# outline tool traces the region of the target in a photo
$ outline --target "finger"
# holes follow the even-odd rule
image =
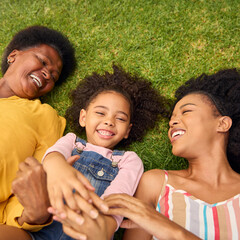
[[[139,228],[139,226],[132,221],[130,220],[123,220],[123,221],[120,226],[122,228],[130,229],[135,228]]]
[[[75,194],[71,188],[64,188],[62,189],[63,193],[64,199],[66,203],[71,209],[76,210],[78,209],[78,206],[76,201],[74,197],[74,193]],[[58,199],[57,206],[61,210],[63,207],[63,201],[60,201],[60,199]]]
[[[70,157],[67,159],[67,162],[71,165],[72,165],[81,157],[79,155],[75,155]]]
[[[95,192],[91,192],[89,193],[92,200],[93,205],[97,207],[97,209],[98,209],[103,212],[104,212],[104,213],[108,211],[109,207],[108,209],[108,206],[103,199],[101,199]]]
[[[58,211],[50,209],[48,210],[55,214],[54,215],[53,218],[59,219],[56,221],[59,221],[70,226],[76,226],[76,229],[83,224],[85,220],[84,219],[83,215],[78,213],[74,211],[69,208],[66,208],[65,211],[67,215],[63,218],[62,219],[62,215],[58,213]]]
[[[95,219],[97,218],[99,214],[97,210],[97,209],[94,208],[92,204],[91,204],[87,201],[77,194],[74,195],[76,201],[78,205],[78,207],[81,211],[86,213],[87,214],[92,218]]]
[[[111,194],[105,197],[104,196],[104,201],[108,202],[109,201],[120,200],[120,199],[130,202],[134,203],[135,202],[139,200],[127,194],[121,193],[123,194]]]
[[[61,191],[61,189],[50,188],[49,190],[48,188],[49,197],[51,206],[56,209],[56,210],[60,212],[64,212],[64,206],[63,195]]]
[[[84,240],[88,239],[86,238],[88,237],[84,234],[80,233],[76,231],[70,227],[65,225],[63,225],[63,230],[66,234],[75,239]]]
[[[18,167],[19,167],[19,170],[18,171],[20,172],[24,171],[29,167],[27,163],[23,162],[21,162]]]
[[[108,215],[118,215],[128,218],[136,217],[137,214],[138,216],[138,213],[131,210],[132,209],[124,208],[111,208],[106,212],[103,214]]]
[[[25,159],[25,163],[29,165],[29,166],[33,166],[42,165],[40,163],[36,158],[32,157],[28,157]]]
[[[78,171],[77,172],[77,177],[80,181],[87,189],[91,191],[95,191],[95,189],[91,184],[87,178],[81,173]]]
[[[105,203],[111,208],[112,207],[122,207],[131,209],[135,208],[135,209],[139,208],[143,208],[145,205],[142,201],[134,197],[130,196],[126,194],[113,194],[104,198]]]

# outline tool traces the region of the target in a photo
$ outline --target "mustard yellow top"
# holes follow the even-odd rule
[[[17,201],[16,197],[11,196],[11,184],[16,175],[19,163],[24,161],[27,157],[32,156],[39,160],[40,163],[46,150],[51,146],[62,136],[66,124],[66,120],[58,115],[56,111],[49,104],[42,104],[39,99],[33,100],[23,99],[13,95],[12,97],[0,99],[0,224],[5,224],[14,226],[28,230],[35,231],[42,227],[31,225],[24,223],[22,227],[17,222],[16,218],[21,216],[24,207]]]

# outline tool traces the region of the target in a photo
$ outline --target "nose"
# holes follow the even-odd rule
[[[104,124],[108,126],[114,126],[114,122],[112,118],[108,117],[110,118],[105,119]]]
[[[49,80],[51,77],[51,75],[48,69],[45,67],[42,71],[42,73],[45,79]]]
[[[174,116],[172,116],[169,122],[169,126],[172,127],[176,125],[180,122],[180,119],[176,116],[172,117]]]

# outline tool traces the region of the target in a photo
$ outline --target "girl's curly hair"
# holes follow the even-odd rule
[[[228,141],[227,152],[228,160],[231,166],[236,172],[240,173],[240,74],[239,70],[235,69],[231,69],[221,70],[216,73],[211,75],[203,74],[197,78],[193,78],[188,81],[183,85],[178,88],[175,94],[176,99],[175,103],[185,96],[191,93],[199,93],[203,94],[208,97],[211,102],[216,108],[221,115],[231,117],[232,121],[232,125],[229,132],[229,137]]]
[[[126,72],[121,68],[113,64],[113,73],[106,72],[102,75],[95,73],[83,79],[78,85],[76,89],[72,91],[70,97],[72,101],[72,105],[66,110],[66,117],[68,122],[76,134],[81,134],[85,130],[79,126],[79,115],[81,109],[86,109],[90,102],[101,92],[112,90],[121,93],[130,103],[131,118],[130,120],[133,125],[128,138],[121,141],[117,146],[126,146],[135,141],[141,141],[148,130],[154,127],[158,119],[170,116],[169,115],[169,111],[167,105],[167,99],[154,89],[148,80],[130,74]]]

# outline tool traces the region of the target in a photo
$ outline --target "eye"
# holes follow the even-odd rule
[[[44,67],[45,65],[46,67],[47,63],[44,59],[37,55],[36,56],[40,62],[41,62]]]
[[[122,122],[126,122],[128,120],[124,117],[119,116],[117,117],[116,118],[116,119]]]
[[[51,75],[52,80],[53,78],[54,84],[58,79],[59,78],[53,75]]]
[[[104,116],[104,113],[102,112],[97,111],[96,114],[100,116]]]
[[[185,110],[181,113],[184,114],[190,112],[192,112],[192,110]]]

